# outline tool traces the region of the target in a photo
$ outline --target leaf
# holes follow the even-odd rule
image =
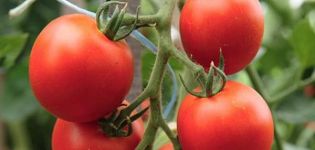
[[[27,60],[25,60],[11,69],[3,76],[3,81],[4,87],[3,92],[0,96],[0,116],[1,120],[8,121],[16,121],[25,119],[27,117],[36,111],[39,107],[39,105],[35,99],[30,88],[28,78],[28,67]]]
[[[291,39],[291,43],[301,63],[304,67],[308,67],[314,65],[315,65],[315,58],[314,60],[315,52],[315,41],[314,43],[315,37],[315,30],[312,29],[310,22],[308,19],[305,19],[301,21],[294,27],[293,32],[290,39]]]
[[[0,36],[0,60],[3,60],[1,61],[0,62],[0,67],[9,68],[13,66],[15,62],[15,61],[22,51],[24,47],[27,40],[28,36],[27,34],[10,34],[8,35],[4,35]]]
[[[298,124],[305,123],[311,121],[315,121],[315,99],[305,97],[302,93],[302,92],[295,95],[290,95],[292,96],[287,97],[286,101],[280,104],[278,110],[276,111],[278,118],[288,123]]]

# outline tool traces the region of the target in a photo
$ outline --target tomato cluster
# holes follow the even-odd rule
[[[121,41],[115,42],[110,40],[98,30],[95,20],[85,15],[74,14],[60,17],[49,23],[41,32],[37,38],[32,49],[29,66],[30,82],[35,95],[41,104],[51,113],[59,118],[56,123],[53,134],[52,147],[53,150],[83,150],[90,149],[97,150],[112,149],[113,145],[118,150],[134,149],[140,141],[144,130],[141,120],[133,121],[134,131],[129,137],[112,138],[105,135],[98,124],[98,119],[105,117],[115,110],[121,104],[130,88],[133,77],[133,58],[129,48],[125,41]]]
[[[107,150],[111,149],[120,150],[131,150],[136,148],[143,135],[143,127],[142,120],[137,120],[132,123],[133,131],[129,137],[110,137],[104,133],[98,121],[102,118],[109,116],[121,104],[130,88],[133,77],[133,59],[129,48],[125,41],[111,41],[99,30],[94,19],[84,15],[74,14],[60,17],[54,20],[44,28],[36,40],[32,49],[30,60],[30,82],[35,95],[42,106],[58,118],[53,131],[52,150]],[[234,81],[227,81],[222,90],[213,95],[202,97],[197,97],[189,93],[183,100],[178,113],[177,124],[179,142],[183,150],[270,150],[273,139],[273,124],[272,115],[264,99],[252,88]],[[229,75],[240,71],[248,65],[254,58],[260,46],[263,34],[264,22],[263,13],[258,0],[187,0],[180,17],[180,32],[184,48],[188,55],[195,61],[208,70],[212,61],[218,66],[220,50],[225,60],[224,72]],[[169,143],[160,148],[163,150],[173,150],[173,145]],[[144,107],[150,104],[143,103]]]

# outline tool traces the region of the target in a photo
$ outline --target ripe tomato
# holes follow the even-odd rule
[[[62,120],[58,119],[54,127],[52,139],[52,150],[115,150],[134,150],[139,143],[143,135],[144,131],[143,123],[141,119],[136,120],[133,124],[133,132],[130,136],[126,137],[107,137],[101,130],[96,121],[87,123],[75,123]]]
[[[173,145],[172,143],[168,143],[164,145],[158,150],[174,150]]]
[[[219,51],[221,48],[225,59],[225,74],[232,74],[238,72],[249,64],[256,54],[260,46],[262,39],[264,27],[264,23],[263,12],[258,0],[188,0],[185,4],[181,13],[180,20],[180,31],[181,37],[185,51],[198,63],[205,67],[205,69],[208,69],[212,60],[218,66]]]
[[[228,81],[223,91],[212,97],[206,98],[198,98],[191,95],[187,95],[180,107],[178,116],[177,125],[179,140],[182,146],[183,150],[270,150],[273,140],[273,122],[271,113],[267,105],[261,96],[256,91],[249,87],[234,81]]]
[[[31,86],[39,102],[50,112],[56,116],[65,120],[76,122],[84,122],[96,120],[111,112],[120,105],[130,88],[133,77],[133,59],[129,48],[125,41],[114,42],[105,37],[97,28],[95,20],[87,16],[78,14],[73,14],[60,17],[54,20],[46,26],[36,39],[31,53],[29,70]]]

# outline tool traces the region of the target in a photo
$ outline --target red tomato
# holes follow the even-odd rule
[[[168,143],[164,145],[158,150],[174,150],[173,145],[172,143]]]
[[[178,116],[177,125],[179,139],[183,150],[270,150],[273,140],[273,130],[274,132],[272,116],[270,110],[264,100],[256,91],[249,87],[234,81],[228,81],[223,91],[212,97],[206,98],[198,98],[188,94],[184,99],[180,107]]]
[[[144,131],[143,123],[141,119],[136,120],[133,124],[133,132],[130,136],[126,137],[107,137],[101,130],[96,121],[88,123],[77,123],[69,122],[59,119],[58,119],[54,127],[52,139],[52,150],[134,150],[139,143],[143,135]]]
[[[84,122],[96,120],[111,112],[120,105],[130,88],[133,77],[133,59],[129,48],[125,41],[113,42],[106,38],[97,28],[95,20],[87,16],[78,14],[73,14],[60,17],[54,20],[44,28],[37,38],[34,45],[31,53],[29,70],[31,86],[38,100],[49,112],[62,119],[75,122]]]
[[[262,39],[264,27],[264,21],[263,12],[258,0],[188,0],[185,4],[181,13],[180,20],[180,31],[184,49],[193,60],[205,67],[205,69],[208,69],[212,60],[218,66],[219,51],[221,48],[225,59],[225,74],[231,74],[236,73],[248,65],[255,56],[260,46]]]

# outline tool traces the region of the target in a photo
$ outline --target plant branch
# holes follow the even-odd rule
[[[169,127],[165,121],[164,119],[161,119],[160,125],[163,130],[170,139],[174,146],[174,148],[175,150],[179,150],[181,148],[179,142],[177,138],[177,136],[175,136],[173,132]],[[175,143],[177,144],[174,144]]]
[[[148,25],[153,24],[151,25],[157,24],[160,19],[158,15],[148,15],[140,16],[139,14],[137,24],[144,25]],[[135,22],[134,21],[137,17],[136,15],[126,14],[124,17],[123,22],[122,20],[122,25],[131,25]]]
[[[146,128],[144,135],[144,137],[138,145],[136,149],[137,150],[143,150],[148,149],[146,148],[150,145],[147,143],[153,143],[157,132],[158,128],[153,121],[149,120],[149,122]]]
[[[300,89],[301,89],[310,84],[315,83],[315,72],[311,77],[294,85],[291,86],[282,92],[278,94],[272,99],[270,100],[271,104],[279,103],[286,97]]]
[[[157,127],[162,127],[163,130],[173,143],[175,149],[178,150],[180,146],[177,140],[171,130],[166,124],[165,120],[163,118],[161,111],[161,93],[162,83],[163,77],[165,73],[167,62],[168,62],[173,45],[171,38],[171,34],[170,34],[172,14],[176,4],[176,0],[164,0],[164,3],[157,15],[160,17],[160,21],[157,23],[156,27],[159,34],[159,47],[153,70],[150,77],[149,82],[147,86],[152,93],[150,100],[151,105],[150,106],[151,110],[149,123],[146,129],[145,135],[141,142],[137,148],[137,150],[141,150],[146,148],[153,143],[154,139],[152,139],[152,135],[148,134],[156,134]]]
[[[170,34],[171,24],[173,12],[175,8],[177,0],[164,0],[164,4],[163,2],[161,9],[158,11],[157,15],[160,16],[160,23],[159,21],[160,25],[159,26],[170,31],[168,31]],[[172,43],[171,45],[173,45]]]
[[[257,72],[252,65],[249,65],[246,69],[247,74],[248,74],[250,79],[252,83],[254,88],[259,92],[266,101],[270,107],[268,99],[269,100],[270,99],[265,90],[264,91],[264,86],[262,81]]]
[[[204,73],[204,68],[202,66],[195,63],[189,58],[188,57],[186,54],[174,47],[171,50],[171,56],[178,60],[180,62],[184,64],[187,68],[187,69],[191,70],[191,71],[193,74],[193,76],[198,76],[198,74],[203,76],[205,77],[207,76],[205,72]]]

